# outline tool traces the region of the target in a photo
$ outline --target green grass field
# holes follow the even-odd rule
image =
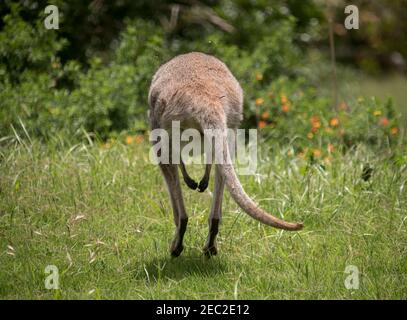
[[[232,299],[407,299],[407,235],[406,158],[399,159],[395,165],[385,150],[378,155],[361,147],[323,167],[317,165],[309,166],[299,158],[287,156],[287,150],[276,148],[259,163],[257,176],[240,176],[245,189],[261,206],[280,217],[305,223],[304,230],[294,233],[273,229],[252,220],[242,212],[226,193],[223,216],[218,243],[219,255],[207,260],[200,254],[207,235],[207,218],[211,200],[210,191],[202,194],[183,187],[187,207],[190,218],[185,240],[185,250],[179,258],[171,259],[168,250],[174,231],[171,209],[163,179],[158,168],[148,162],[148,144],[128,146],[118,144],[109,149],[84,144],[70,147],[34,144],[11,144],[0,149],[0,295],[1,299],[24,298],[33,299],[76,298],[187,299],[215,298]],[[44,283],[47,275],[44,271],[47,265],[56,265],[59,271],[59,290],[46,290]],[[360,272],[358,289],[345,289],[345,267],[355,265]],[[367,161],[374,169],[372,177],[368,182],[361,179],[362,167]],[[202,167],[192,167],[192,176],[200,177]]]

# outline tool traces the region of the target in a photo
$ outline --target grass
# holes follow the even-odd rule
[[[171,209],[166,189],[158,168],[148,162],[148,145],[125,146],[119,143],[107,150],[95,145],[78,144],[70,148],[52,144],[45,146],[33,141],[33,144],[11,143],[0,149],[0,293],[1,299],[102,299],[203,299],[407,299],[407,233],[406,160],[395,163],[386,150],[377,154],[362,146],[344,155],[338,155],[330,165],[308,165],[304,160],[288,156],[285,149],[277,148],[259,163],[259,177],[240,176],[245,189],[263,208],[290,221],[304,221],[305,229],[294,234],[261,225],[242,212],[226,193],[224,203],[224,214],[218,241],[219,255],[209,260],[203,258],[201,252],[207,233],[207,218],[211,200],[210,191],[202,194],[183,187],[190,220],[185,239],[185,250],[179,259],[171,259],[168,250],[174,231]],[[45,290],[44,281],[47,276],[44,271],[47,265],[57,265],[60,275],[60,290]],[[355,265],[360,270],[360,287],[356,290],[347,290],[344,285],[347,265]],[[368,162],[374,169],[372,178],[367,182],[361,179],[363,164]],[[192,169],[192,175],[199,177],[203,168]]]

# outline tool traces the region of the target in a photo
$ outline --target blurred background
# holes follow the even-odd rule
[[[142,134],[147,130],[147,94],[150,81],[157,67],[175,55],[190,51],[201,51],[216,55],[226,62],[243,86],[245,93],[245,127],[259,127],[267,137],[290,140],[294,136],[307,136],[310,141],[326,126],[325,134],[332,134],[331,129],[342,127],[337,138],[349,143],[366,139],[366,131],[374,127],[384,135],[398,135],[402,125],[407,123],[405,115],[407,56],[406,36],[407,32],[407,0],[359,0],[350,1],[286,0],[201,0],[166,1],[154,0],[83,1],[77,0],[52,2],[59,8],[59,30],[47,30],[44,26],[46,1],[4,1],[0,3],[0,105],[0,135],[5,136],[18,132],[26,131],[31,135],[43,138],[61,134],[72,138],[86,131],[103,140],[129,133]],[[359,7],[359,30],[347,30],[344,26],[346,15],[344,9],[349,3]],[[332,52],[336,54],[333,68]],[[334,41],[330,42],[330,30]]]

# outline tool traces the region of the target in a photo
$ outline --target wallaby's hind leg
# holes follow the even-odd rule
[[[197,187],[199,192],[203,192],[207,189],[209,182],[211,168],[211,164],[207,164],[205,167],[205,171],[204,175],[199,184],[192,179],[187,172],[185,166],[185,165],[181,158],[180,168],[183,176],[184,181],[189,188],[196,191]]]
[[[203,250],[204,254],[208,256],[215,255],[217,254],[217,249],[215,240],[218,233],[222,212],[222,202],[225,183],[224,177],[222,175],[220,170],[219,165],[216,165],[215,174],[215,183],[213,195],[213,200],[210,215],[208,220],[209,228],[209,232],[208,236],[207,241]]]
[[[199,192],[204,192],[208,186],[209,182],[210,175],[211,169],[211,164],[206,164],[205,171],[204,175],[199,184],[198,189]]]
[[[183,176],[183,178],[186,184],[190,189],[195,190],[197,189],[198,185],[198,183],[193,180],[188,174],[186,170],[184,162],[183,162],[181,158],[180,167],[181,171]]]
[[[175,235],[170,248],[170,252],[173,257],[179,256],[183,250],[183,244],[182,244],[188,221],[188,219],[185,208],[183,200],[179,177],[178,175],[177,166],[173,164],[160,164],[161,170],[165,178],[170,196],[171,202],[173,209],[174,217],[174,221],[176,226],[176,230]]]

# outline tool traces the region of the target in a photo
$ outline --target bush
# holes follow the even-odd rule
[[[361,98],[346,102],[341,102],[337,108],[333,108],[329,98],[318,96],[315,88],[306,85],[304,78],[295,82],[282,78],[269,86],[268,93],[259,96],[253,103],[257,108],[258,127],[263,136],[274,141],[290,146],[289,155],[297,155],[304,158],[308,158],[313,161],[319,159],[329,163],[336,152],[344,152],[361,143],[373,147],[382,147],[383,143],[394,145],[398,138],[399,131],[398,120],[393,108],[391,100],[384,104],[374,98],[368,99]]]
[[[2,69],[7,76],[0,83],[2,89],[0,95],[2,106],[0,113],[2,125],[0,135],[12,134],[12,127],[21,129],[21,121],[25,126],[30,134],[46,138],[60,132],[67,135],[74,135],[83,130],[96,133],[103,139],[126,130],[146,130],[147,95],[150,78],[163,59],[162,50],[163,39],[158,30],[148,23],[141,21],[129,22],[129,26],[123,33],[119,47],[115,51],[113,61],[106,65],[98,57],[90,60],[90,68],[84,72],[78,63],[73,60],[61,66],[57,54],[59,45],[52,46],[55,51],[48,54],[39,55],[37,60],[32,59],[30,55],[21,54],[22,59],[14,59],[11,51],[6,51],[7,43],[1,44],[0,49],[8,59]],[[10,32],[20,33],[21,43],[26,43],[26,51],[31,52],[37,49],[37,43],[24,38],[33,35],[32,28],[13,12],[13,19],[6,17],[6,27],[0,34],[1,38],[11,38]],[[21,74],[15,73],[17,66],[26,66]],[[42,68],[34,66],[31,61],[42,62]],[[16,20],[19,29],[11,28]],[[49,46],[45,46],[42,50],[49,52]],[[38,23],[37,29],[43,29]],[[11,65],[8,61],[14,61]]]
[[[115,53],[113,61],[108,65],[103,65],[99,59],[93,59],[88,72],[79,75],[77,89],[72,91],[69,103],[69,119],[72,119],[73,128],[85,128],[85,130],[95,132],[105,138],[112,134],[116,134],[126,130],[146,131],[147,127],[147,94],[151,78],[163,58],[163,40],[158,31],[148,24],[137,21],[133,25],[131,22],[122,36],[120,44]],[[142,35],[135,30],[143,30]]]

